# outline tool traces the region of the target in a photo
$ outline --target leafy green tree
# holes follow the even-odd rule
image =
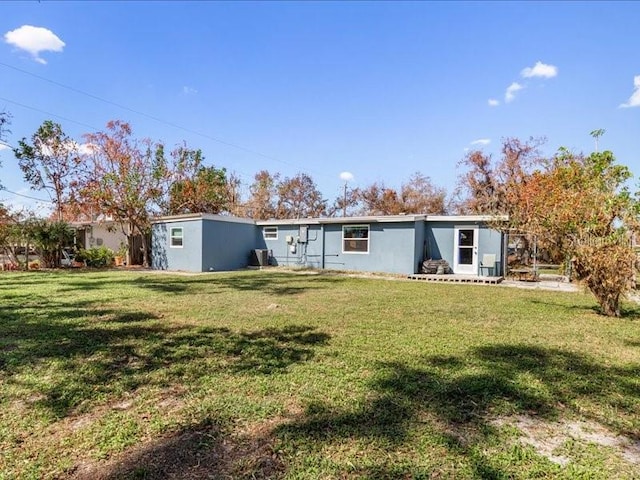
[[[59,253],[62,248],[72,242],[73,238],[73,231],[67,223],[63,221],[50,221],[39,219],[32,219],[29,223],[29,235],[32,242],[40,255],[43,266],[50,268],[59,267]]]
[[[13,150],[19,161],[19,166],[23,173],[25,179],[35,190],[45,190],[49,192],[56,209],[58,220],[62,220],[64,204],[69,192],[71,182],[77,175],[81,159],[76,142],[69,138],[63,131],[60,125],[47,119],[31,137],[31,143],[27,142],[26,137],[19,141],[19,147]]]

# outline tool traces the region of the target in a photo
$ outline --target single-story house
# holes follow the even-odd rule
[[[127,245],[127,238],[124,234],[119,224],[112,220],[104,220],[102,221],[91,221],[87,222],[77,221],[70,222],[70,225],[75,232],[74,241],[74,247],[85,249],[104,246],[114,251],[118,251],[122,244]]]
[[[407,274],[419,273],[422,262],[429,259],[446,261],[454,273],[470,275],[503,275],[504,235],[490,226],[495,217],[478,215],[456,216],[404,215],[254,221],[250,219],[208,214],[186,214],[156,218],[152,223],[152,265],[153,269],[201,272],[240,269],[249,265],[252,257],[260,264],[308,267],[326,269]],[[491,265],[482,265],[483,258],[493,260]]]

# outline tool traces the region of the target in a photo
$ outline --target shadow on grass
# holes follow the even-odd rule
[[[355,437],[390,451],[415,443],[425,433],[453,454],[463,457],[475,476],[482,478],[510,478],[511,472],[491,460],[486,447],[500,441],[500,433],[491,420],[504,415],[523,414],[554,421],[568,412],[590,419],[634,440],[640,439],[634,425],[640,413],[640,363],[624,367],[608,366],[584,355],[558,349],[535,346],[498,344],[476,348],[463,356],[429,357],[414,365],[397,362],[380,363],[366,401],[353,409],[336,408],[327,403],[317,402],[310,404],[300,418],[279,428],[278,435],[292,440],[299,449],[320,448],[327,443],[339,444],[346,439]],[[376,478],[394,478],[416,474],[412,465],[402,472],[380,473]],[[618,412],[619,417],[611,416],[610,411]]]
[[[545,301],[537,299],[530,300],[530,302],[536,305],[548,306],[557,309],[565,310],[571,312],[594,313],[601,315],[601,309],[594,298],[592,296],[594,304],[588,305],[577,305],[573,303],[564,303],[552,302],[547,300]],[[636,320],[640,319],[640,306],[636,304],[623,303],[620,308],[622,320]]]
[[[150,273],[145,276],[133,275],[123,275],[117,272],[111,273],[107,272],[97,275],[93,272],[70,273],[64,279],[64,273],[60,274],[63,279],[61,283],[60,291],[67,292],[94,290],[123,287],[137,287],[160,293],[167,294],[193,293],[197,291],[205,291],[209,293],[215,293],[229,289],[244,292],[260,292],[272,295],[284,296],[300,294],[306,291],[328,288],[327,282],[334,285],[345,280],[339,277],[327,277],[270,272],[250,272],[241,271],[218,274],[195,276],[186,276],[154,275]]]
[[[151,312],[118,310],[97,307],[90,301],[59,303],[52,299],[32,297],[28,302],[21,298],[0,307],[0,374],[7,385],[12,385],[33,399],[32,405],[45,409],[58,418],[64,417],[80,404],[101,397],[108,397],[149,384],[162,386],[200,382],[209,375],[225,372],[247,375],[264,375],[286,370],[290,365],[312,359],[316,348],[328,343],[329,335],[304,325],[265,329],[245,332],[222,328],[204,328],[165,325]]]
[[[75,480],[157,480],[166,479],[185,480],[215,478],[275,479],[284,472],[284,465],[273,449],[273,439],[271,435],[261,433],[253,437],[233,438],[224,433],[224,426],[205,420],[204,422],[190,426],[169,436],[157,439],[133,449],[114,461],[104,464],[87,465],[81,463],[69,476]]]

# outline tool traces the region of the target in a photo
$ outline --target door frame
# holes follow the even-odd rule
[[[478,255],[479,233],[479,227],[476,225],[469,225],[467,226],[454,226],[454,240],[453,263],[453,270],[454,274],[478,275]],[[459,247],[459,232],[462,230],[469,230],[473,231],[473,246],[467,247]],[[459,264],[459,248],[468,248],[472,249],[472,264]]]

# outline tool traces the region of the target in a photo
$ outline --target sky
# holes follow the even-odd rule
[[[593,129],[606,129],[598,144],[639,176],[640,168],[640,2],[294,2],[59,2],[42,0],[0,3],[0,109],[12,113],[8,145],[30,137],[46,119],[60,123],[67,134],[82,143],[82,134],[103,130],[110,119],[129,121],[137,138],[151,138],[171,147],[183,143],[202,150],[207,163],[238,174],[246,192],[256,172],[263,169],[290,177],[302,172],[312,176],[327,200],[339,196],[346,180],[351,187],[362,187],[378,181],[396,189],[416,171],[430,177],[434,184],[452,192],[462,171],[459,163],[470,149],[480,149],[498,158],[503,138],[546,137],[542,152],[551,156],[561,145],[577,153],[594,151]],[[25,197],[48,199],[46,192],[32,191],[24,181],[11,149],[0,146],[0,181],[7,190],[0,192],[0,202],[46,210],[46,204]]]

